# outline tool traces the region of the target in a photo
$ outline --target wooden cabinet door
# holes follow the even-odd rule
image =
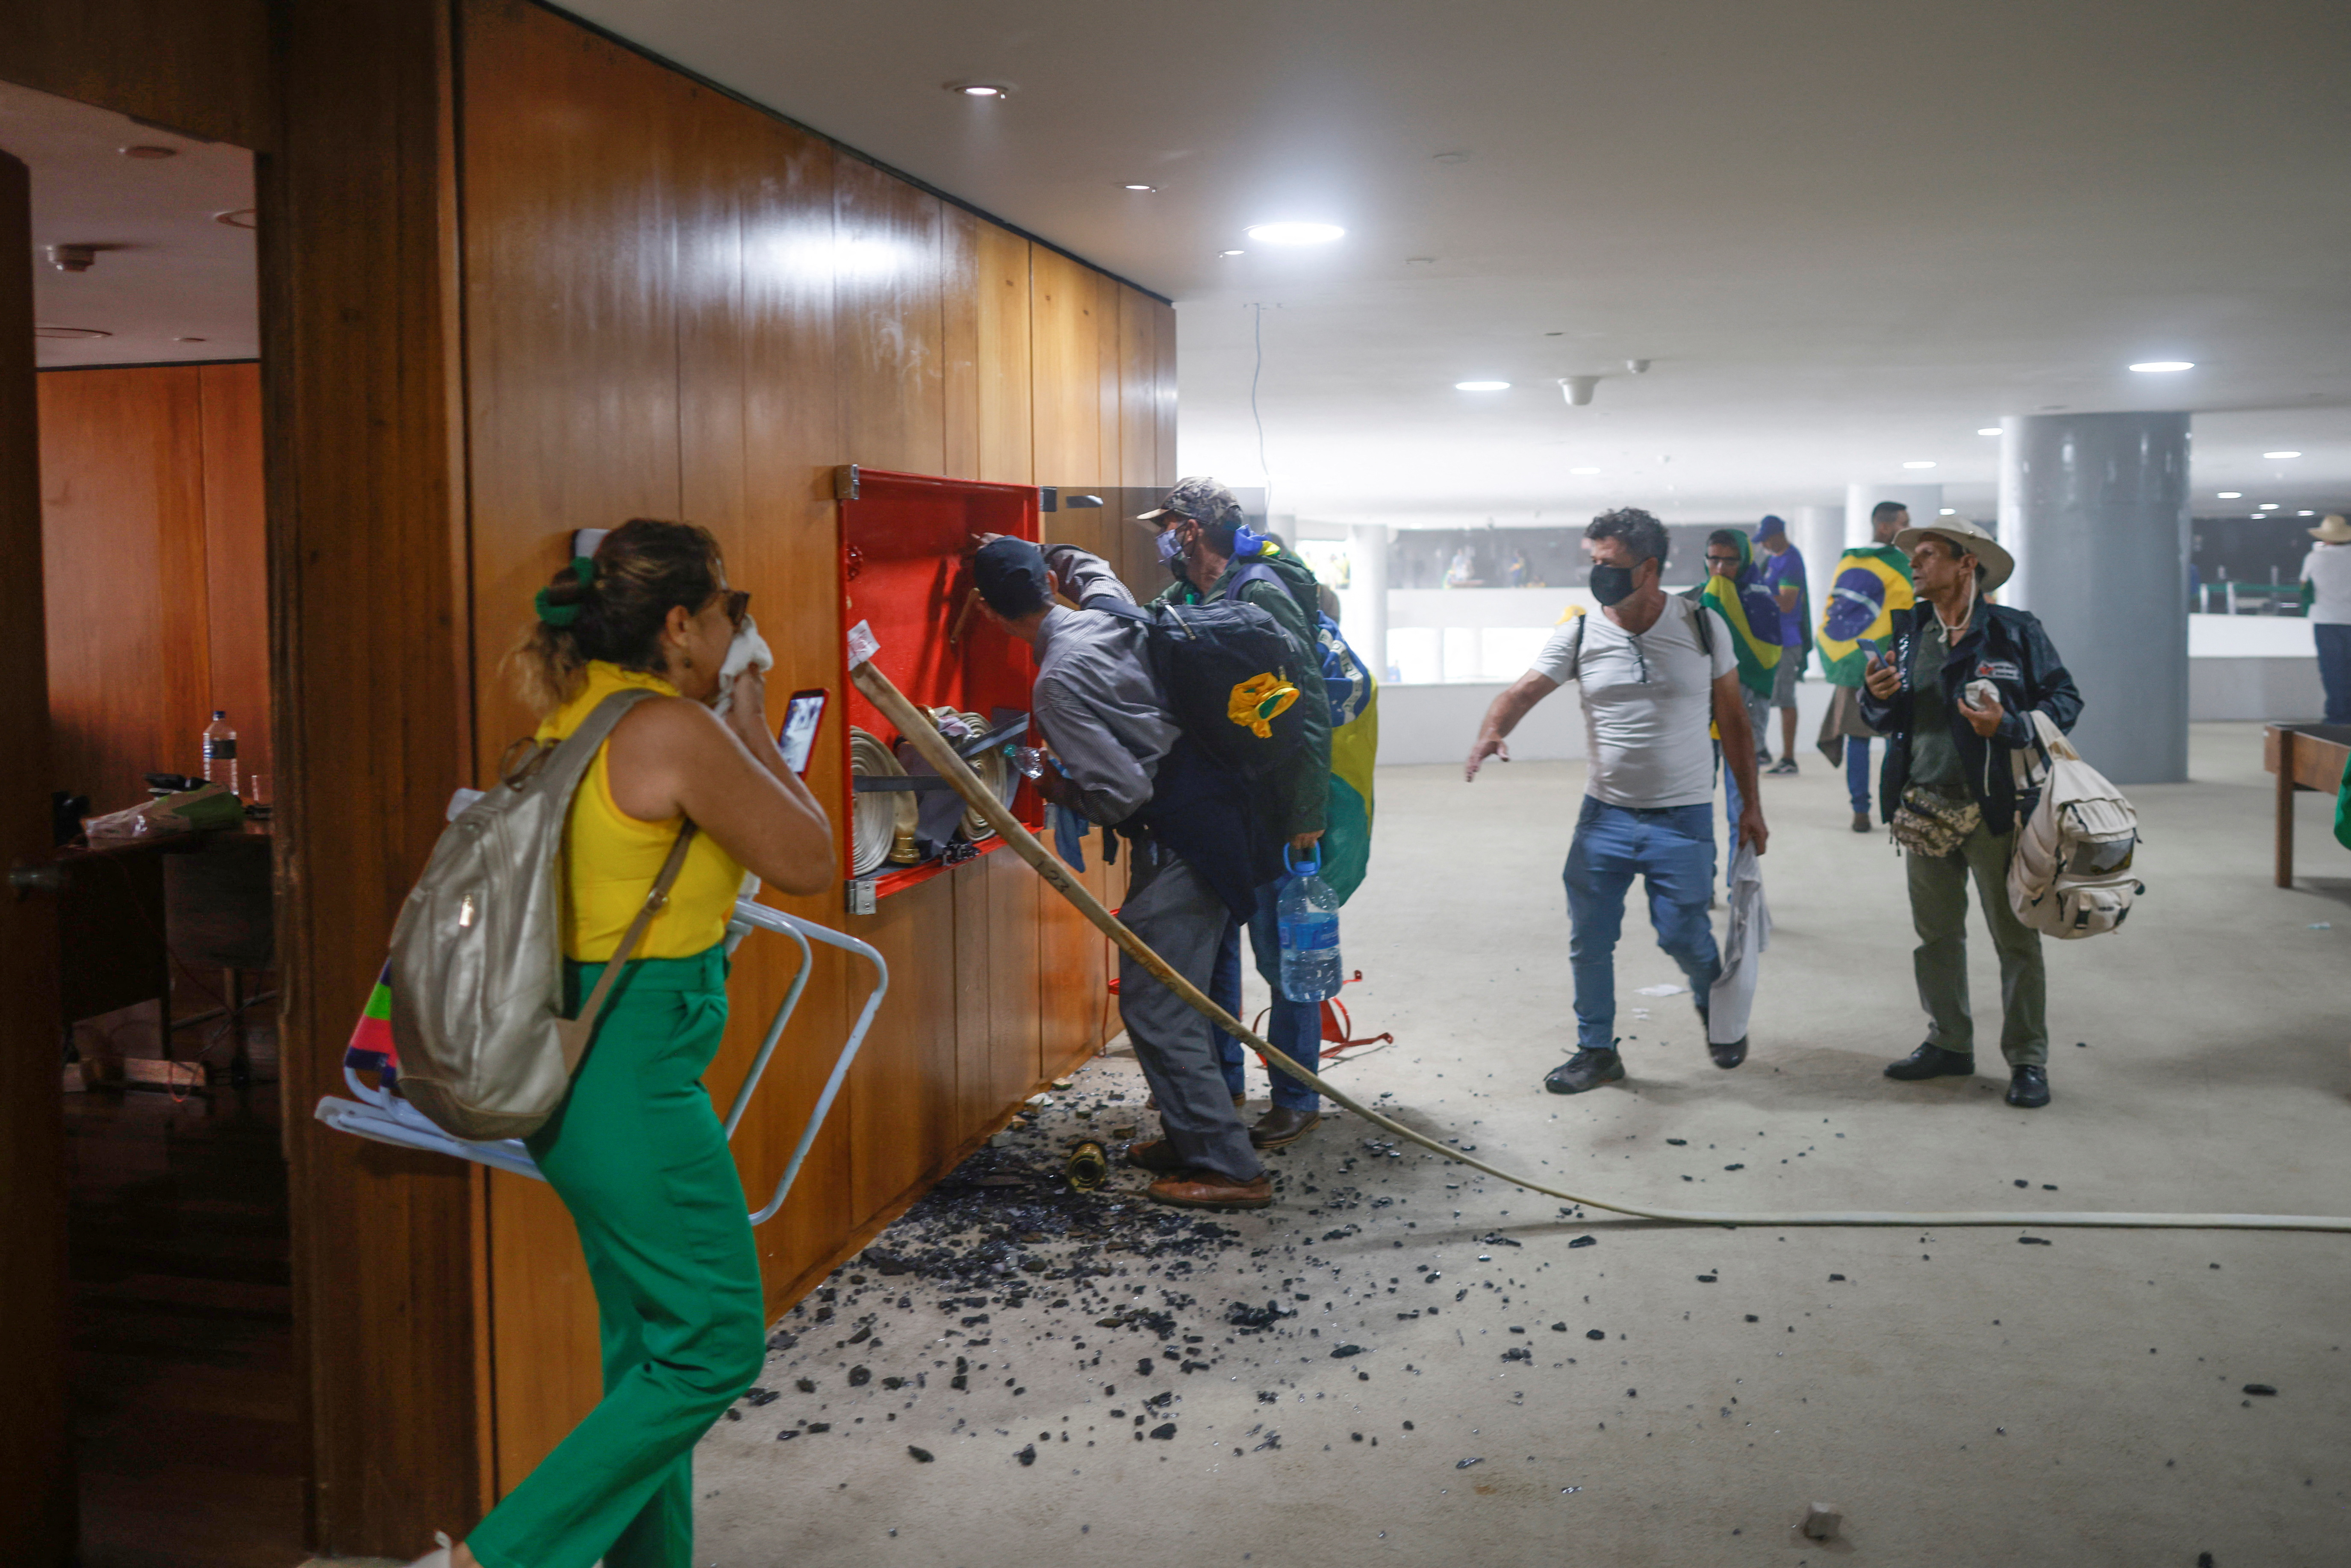
[[[60,1093],[56,894],[11,877],[12,886],[0,892],[0,1343],[11,1347],[7,1416],[0,1424],[0,1531],[11,1561],[45,1568],[72,1560],[77,1513],[67,1397],[65,1194]],[[10,761],[0,772],[0,862],[20,875],[44,864],[51,849],[47,708],[34,356],[29,183],[26,165],[0,152],[0,557],[12,564],[0,577],[0,667],[11,672],[0,687],[0,750]]]

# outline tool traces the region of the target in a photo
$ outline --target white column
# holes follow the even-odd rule
[[[2189,415],[2181,412],[2011,416],[2002,420],[1999,537],[2017,559],[2017,573],[2000,601],[2035,612],[2082,693],[2085,711],[2073,737],[2091,764],[2119,784],[2186,780],[2189,696],[2187,570],[2189,551]]]
[[[1932,523],[1943,504],[1941,485],[1852,483],[1847,486],[1844,542],[1846,547],[1870,544],[1874,539],[1870,517],[1876,504],[1889,500],[1907,507],[1914,524]]]
[[[1388,679],[1388,556],[1389,530],[1386,525],[1351,525],[1348,530],[1351,586],[1342,596],[1346,612],[1342,624],[1349,644],[1382,681]]]
[[[1810,506],[1794,508],[1789,517],[1791,539],[1803,559],[1816,621],[1821,599],[1844,545],[1844,509],[1839,507]]]

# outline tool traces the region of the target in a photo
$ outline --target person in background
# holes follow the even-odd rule
[[[1068,545],[1053,546],[1051,559],[1028,541],[991,535],[975,539],[973,576],[984,612],[1003,630],[1034,648],[1039,664],[1030,699],[1036,723],[1059,761],[1035,782],[1048,800],[1119,831],[1131,841],[1129,885],[1120,915],[1125,925],[1191,984],[1206,992],[1220,937],[1232,910],[1249,907],[1252,889],[1270,873],[1271,846],[1244,788],[1177,727],[1158,685],[1142,623],[1102,608],[1134,606],[1127,590],[1100,559]],[[1271,1184],[1223,1086],[1206,1019],[1130,956],[1121,953],[1119,1011],[1160,1113],[1163,1136],[1128,1147],[1126,1160],[1154,1176],[1146,1193],[1156,1202],[1185,1207],[1260,1208],[1271,1203]],[[1084,607],[1076,611],[1053,602],[1059,593]]]
[[[601,1317],[603,1399],[457,1544],[419,1560],[430,1568],[517,1568],[601,1561],[609,1568],[691,1568],[695,1443],[756,1379],[766,1357],[766,1315],[758,1259],[737,1170],[701,1076],[719,1047],[726,1019],[725,930],[747,869],[784,893],[812,894],[834,886],[838,865],[830,819],[778,751],[758,669],[737,676],[725,718],[713,712],[722,667],[750,597],[729,590],[716,538],[698,526],[636,518],[616,528],[538,594],[537,620],[513,656],[523,695],[543,716],[536,738],[546,744],[570,735],[610,695],[635,686],[660,694],[629,710],[600,749],[569,810],[562,929],[567,1017],[591,992],[687,823],[697,828],[673,890],[612,988],[588,1052],[554,1114],[524,1142],[575,1221]]]
[[[2037,803],[2037,793],[2017,793],[2011,756],[2035,744],[2034,710],[2070,732],[2083,699],[2041,624],[2030,612],[1986,603],[1981,595],[2009,579],[2013,559],[1986,531],[1952,517],[1901,533],[1922,604],[1894,612],[1889,653],[1869,657],[1862,703],[1867,722],[1888,738],[1882,787],[1896,842],[1903,843],[1915,932],[1914,971],[1928,1025],[1927,1041],[1884,1072],[1901,1082],[1974,1072],[1974,1042],[1966,970],[1966,902],[1970,876],[1999,959],[2002,1007],[2001,1051],[2011,1071],[2007,1103],[2033,1109],[2048,1103],[2046,985],[2040,936],[2019,920],[2009,900],[2006,876],[2019,826]]]
[[[1158,530],[1158,554],[1176,580],[1154,602],[1188,604],[1228,597],[1268,612],[1290,641],[1301,674],[1320,675],[1323,656],[1311,604],[1320,611],[1320,586],[1311,570],[1271,538],[1246,528],[1242,510],[1227,487],[1204,476],[1182,480],[1155,509],[1135,519]],[[1228,924],[1220,946],[1212,998],[1239,1016],[1238,940],[1246,925],[1258,970],[1271,989],[1270,1043],[1311,1071],[1318,1070],[1322,1040],[1320,1003],[1294,1001],[1280,991],[1277,902],[1287,875],[1276,874],[1255,888],[1253,907]],[[1329,819],[1332,715],[1322,681],[1301,681],[1301,708],[1306,713],[1304,754],[1276,785],[1282,835],[1301,853],[1322,841]],[[1319,1093],[1284,1073],[1271,1071],[1270,1107],[1250,1128],[1250,1140],[1259,1149],[1287,1146],[1320,1124]],[[1224,1078],[1239,1103],[1245,1092],[1245,1065],[1239,1041],[1215,1031]],[[1318,853],[1328,863],[1341,849],[1324,842]]]
[[[1761,737],[1768,722],[1770,695],[1783,651],[1778,643],[1779,612],[1774,597],[1762,586],[1747,538],[1736,529],[1717,529],[1708,536],[1706,548],[1707,579],[1681,596],[1712,609],[1730,629],[1737,655],[1741,695],[1751,732]],[[1735,839],[1743,802],[1736,771],[1723,761],[1718,727],[1714,750],[1724,778],[1727,832]],[[1756,758],[1759,765],[1769,758],[1759,743]]]
[[[2328,515],[2318,527],[2306,530],[2315,541],[2301,568],[2302,592],[2306,615],[2312,623],[2325,697],[2325,721],[2329,724],[2351,724],[2351,526],[2343,515]]]
[[[1866,667],[1865,642],[1885,644],[1895,612],[1909,608],[1915,601],[1907,559],[1893,541],[1910,524],[1907,508],[1897,502],[1881,501],[1872,510],[1873,544],[1848,548],[1838,560],[1821,617],[1818,640],[1825,680],[1834,688],[1820,737],[1821,748],[1833,765],[1841,761],[1845,768],[1854,833],[1871,831],[1869,742],[1878,735],[1863,717],[1859,699]],[[1882,801],[1883,810],[1890,816],[1894,802]]]
[[[1761,580],[1773,595],[1780,613],[1782,654],[1775,668],[1771,706],[1781,714],[1782,744],[1778,760],[1768,770],[1774,775],[1796,774],[1797,687],[1810,659],[1810,603],[1803,556],[1793,545],[1783,518],[1767,514],[1759,523],[1753,541],[1765,553],[1761,567]],[[1759,729],[1759,759],[1764,751]]]
[[[1645,510],[1625,508],[1597,516],[1585,530],[1591,590],[1603,612],[1573,614],[1555,631],[1531,669],[1489,706],[1464,768],[1472,783],[1487,759],[1510,760],[1505,738],[1537,704],[1568,680],[1579,682],[1590,758],[1587,788],[1563,873],[1571,920],[1570,950],[1578,1050],[1543,1081],[1552,1093],[1580,1093],[1625,1076],[1613,1031],[1615,1013],[1613,956],[1631,883],[1643,877],[1658,943],[1687,976],[1702,1019],[1722,961],[1707,915],[1715,870],[1709,716],[1743,792],[1739,837],[1761,853],[1768,838],[1729,628],[1714,611],[1659,587],[1669,537],[1661,522]],[[1749,1043],[1708,1046],[1715,1066],[1733,1070],[1745,1061]]]

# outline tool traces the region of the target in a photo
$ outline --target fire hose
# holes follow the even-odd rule
[[[907,700],[867,656],[850,669],[853,684],[1040,876],[1159,981],[1218,1028],[1254,1049],[1268,1063],[1387,1133],[1447,1159],[1535,1193],[1589,1208],[1667,1223],[1714,1226],[1956,1228],[1990,1227],[2351,1231],[2351,1217],[2203,1213],[1965,1210],[1946,1212],[1706,1210],[1651,1207],[1594,1198],[1499,1168],[1410,1128],[1361,1103],[1276,1049],[1186,980],[1105,908],[976,776],[930,718]]]

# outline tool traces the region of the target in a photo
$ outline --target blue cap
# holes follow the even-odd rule
[[[1784,519],[1776,515],[1767,514],[1761,520],[1756,530],[1755,538],[1763,539],[1784,535],[1788,529]]]

